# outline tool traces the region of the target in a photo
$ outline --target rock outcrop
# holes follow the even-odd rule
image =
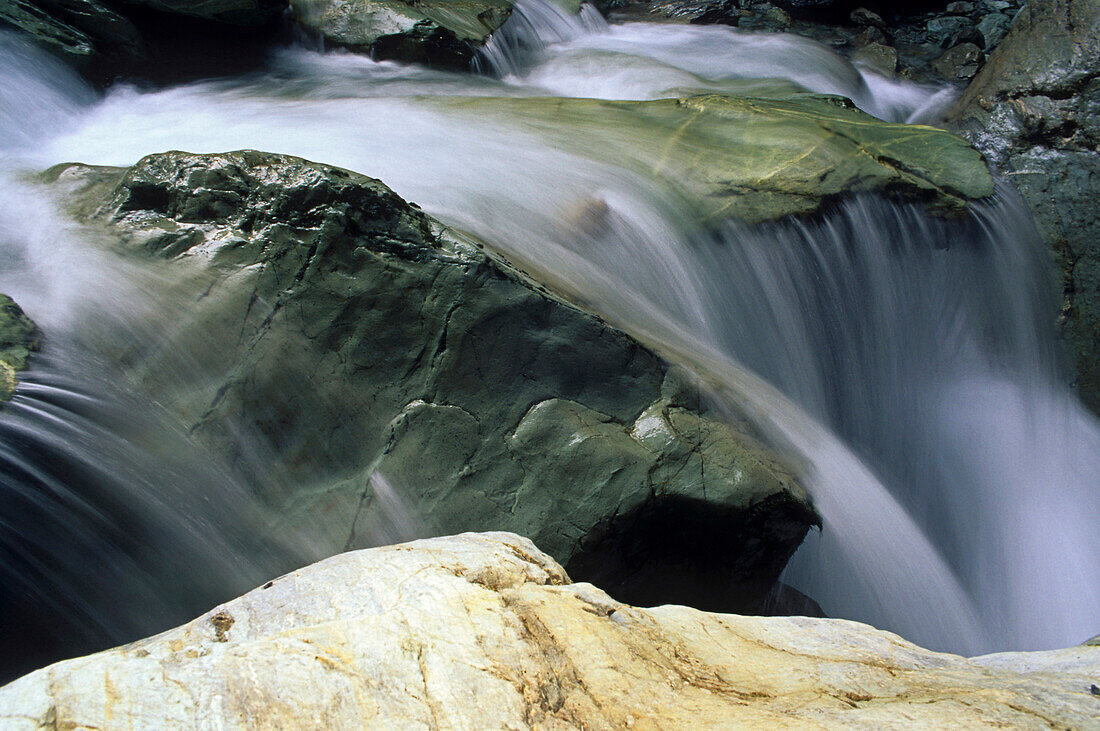
[[[29,355],[40,348],[41,341],[41,333],[37,327],[14,301],[6,295],[0,294],[0,401],[10,400],[17,386],[17,373],[26,369]]]
[[[620,101],[566,98],[490,98],[444,99],[438,103],[479,114],[490,108],[494,117],[506,117],[554,142],[556,135],[569,135],[560,141],[567,148],[578,136],[590,141],[592,153],[637,170],[641,174],[674,187],[694,205],[703,219],[715,223],[731,218],[751,223],[813,213],[842,194],[870,191],[926,202],[931,211],[945,215],[962,214],[970,201],[993,194],[993,181],[980,154],[959,137],[931,127],[888,123],[857,110],[848,100],[839,97],[790,91],[766,97],[709,94],[649,101]]]
[[[525,538],[502,533],[462,535],[340,555],[275,580],[176,629],[109,651],[52,665],[0,688],[0,724],[9,729],[76,728],[615,728],[1088,728],[1096,725],[1098,699],[1089,692],[1100,671],[1100,647],[1083,646],[1063,651],[998,655],[973,660],[924,650],[892,634],[850,621],[799,617],[767,618],[711,614],[678,605],[641,609],[619,603],[591,584],[572,583],[562,568]]]
[[[1096,214],[1096,201],[1100,199],[1100,11],[1097,0],[1055,0],[1033,4],[1021,14],[1010,32],[951,112],[954,125],[964,131],[1023,195],[1044,238],[1059,259],[1064,276],[1064,334],[1076,364],[1076,381],[1082,396],[1092,409],[1100,412],[1100,221]]]
[[[646,583],[636,573],[656,566],[673,575],[713,577],[721,607],[754,609],[817,517],[790,469],[763,444],[749,423],[716,418],[688,377],[639,342],[542,288],[481,244],[437,223],[375,180],[355,173],[290,157],[247,151],[213,155],[174,152],[147,157],[128,170],[62,165],[47,173],[76,214],[119,240],[127,258],[159,272],[179,290],[167,292],[159,322],[175,322],[175,331],[148,338],[120,337],[109,357],[128,379],[153,394],[203,440],[265,490],[263,497],[283,516],[283,530],[301,530],[331,552],[378,543],[379,531],[398,522],[390,490],[398,493],[416,534],[445,534],[474,529],[506,529],[531,534],[559,561],[618,585],[625,596]],[[687,551],[664,551],[678,535]],[[287,483],[265,484],[269,474],[287,475]]]
[[[478,49],[510,16],[516,0],[419,0],[415,3],[404,0],[291,0],[294,15],[302,28],[333,46],[371,54],[376,58],[425,63],[436,66],[463,68],[468,67]],[[580,6],[580,1],[557,0],[575,14]]]

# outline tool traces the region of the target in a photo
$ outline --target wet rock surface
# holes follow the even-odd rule
[[[996,168],[1015,184],[1027,203],[1043,237],[1058,260],[1063,276],[1063,331],[1075,368],[1075,381],[1084,400],[1095,412],[1100,409],[1100,222],[1095,213],[1100,194],[1100,3],[1088,0],[1059,0],[1036,4],[1024,12],[978,76],[974,80],[951,112],[951,121],[982,149]]]
[[[27,369],[29,356],[41,346],[42,334],[38,328],[12,299],[6,295],[0,294],[0,402],[11,398],[17,386],[17,372]]]
[[[641,609],[617,602],[592,584],[574,583],[563,569],[526,539],[503,533],[461,535],[344,554],[276,579],[176,629],[113,650],[53,665],[0,688],[0,722],[10,729],[143,727],[308,728],[592,728],[807,727],[887,729],[930,728],[1088,728],[1095,724],[1097,699],[1089,691],[1100,669],[1100,647],[1084,646],[1050,652],[1010,653],[970,659],[927,651],[892,634],[850,621],[800,617],[772,618],[711,614],[678,605]]]
[[[511,15],[515,0],[421,0],[415,3],[402,0],[293,0],[291,4],[296,19],[305,30],[330,45],[370,54],[376,58],[425,63],[433,66],[467,68],[478,49]],[[579,10],[580,2],[558,0],[558,4],[574,13]]]
[[[150,156],[129,169],[60,166],[47,173],[76,214],[119,240],[123,255],[156,270],[180,289],[165,301],[185,304],[175,332],[165,341],[124,338],[108,347],[127,377],[182,417],[191,432],[245,472],[279,514],[286,531],[299,531],[332,552],[394,538],[387,530],[406,525],[414,535],[450,533],[470,529],[506,529],[530,533],[562,563],[578,560],[605,543],[616,518],[682,498],[739,520],[720,537],[727,574],[734,579],[725,607],[756,608],[806,531],[818,520],[792,471],[762,441],[748,420],[718,418],[689,378],[634,339],[558,298],[472,239],[445,228],[369,177],[295,158],[248,151],[215,155],[172,153]],[[288,475],[285,484],[264,483],[269,473]],[[658,536],[640,534],[643,554]]]
[[[840,97],[790,92],[772,98],[710,94],[642,102],[560,98],[486,98],[443,101],[451,109],[468,109],[474,115],[488,109],[515,121],[521,128],[546,135],[550,141],[563,129],[591,140],[594,152],[672,186],[692,203],[706,222],[718,223],[731,218],[752,223],[814,213],[839,196],[856,192],[871,191],[926,203],[932,212],[949,216],[964,213],[970,201],[993,194],[993,181],[981,156],[961,138],[930,127],[887,123],[865,114]]]

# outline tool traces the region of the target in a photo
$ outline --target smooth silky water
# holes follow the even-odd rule
[[[176,148],[201,153],[250,148],[297,155],[370,174],[448,223],[477,234],[573,298],[703,373],[718,400],[749,414],[800,466],[825,523],[800,549],[783,579],[816,599],[829,615],[863,620],[933,648],[965,653],[1067,646],[1095,634],[1100,581],[1087,565],[1100,551],[1100,428],[1064,386],[1056,355],[1053,268],[1019,201],[1006,189],[963,221],[938,221],[917,207],[858,197],[813,220],[703,230],[675,189],[571,130],[567,121],[534,123],[492,98],[554,96],[645,99],[702,91],[761,93],[798,87],[848,96],[867,112],[895,121],[919,121],[949,102],[951,91],[878,78],[804,38],[743,33],[729,28],[605,23],[590,9],[573,18],[538,2],[524,3],[476,62],[481,75],[444,72],[299,47],[274,49],[264,72],[159,89],[117,85],[98,95],[58,64],[11,36],[0,36],[0,289],[18,300],[49,336],[15,400],[0,413],[0,600],[19,610],[0,614],[0,632],[22,635],[1,660],[8,675],[49,659],[103,647],[165,628],[328,550],[301,536],[272,533],[256,486],[204,452],[168,414],[141,399],[91,355],[107,337],[163,338],[170,286],[147,271],[132,271],[62,216],[27,174],[62,161],[128,166],[144,155]],[[399,487],[377,474],[373,481],[391,521],[369,528],[377,544],[414,537],[424,530],[401,504]],[[263,443],[241,447],[253,464],[271,463]]]

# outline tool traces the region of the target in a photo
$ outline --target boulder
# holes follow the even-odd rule
[[[928,34],[942,46],[947,47],[953,44],[957,38],[968,32],[974,27],[974,23],[969,18],[953,15],[946,15],[933,18],[927,22],[926,27]]]
[[[747,4],[741,9],[737,25],[744,30],[771,32],[784,32],[790,30],[792,21],[790,14],[781,8],[767,2]]]
[[[885,22],[881,16],[863,7],[859,7],[850,14],[849,18],[852,23],[858,26],[869,26],[877,28],[881,30],[885,30],[886,26]]]
[[[606,571],[590,557],[594,552],[623,567],[612,579],[634,587],[633,571],[648,563],[690,573],[701,560],[704,578],[715,576],[723,607],[755,609],[817,517],[796,478],[745,419],[720,417],[708,407],[694,382],[644,345],[546,290],[482,244],[427,217],[377,181],[352,172],[285,156],[246,151],[206,156],[177,152],[149,156],[127,170],[63,164],[48,173],[76,216],[120,242],[122,255],[176,287],[164,287],[164,309],[152,321],[174,323],[172,332],[143,339],[124,332],[101,348],[126,378],[180,416],[188,430],[244,473],[281,518],[279,531],[305,536],[328,552],[376,544],[393,525],[411,524],[414,535],[443,534],[472,529],[506,529],[533,534],[560,562]],[[658,557],[661,536],[652,534],[653,516],[679,515],[694,542],[683,553]],[[271,474],[286,475],[286,483],[265,482]]]
[[[852,52],[852,61],[870,68],[888,77],[893,77],[896,73],[898,58],[896,49],[880,43],[870,43]]]
[[[971,79],[977,72],[982,59],[982,51],[978,46],[972,43],[963,43],[949,50],[932,63],[932,67],[947,80],[952,81]]]
[[[508,533],[462,535],[344,554],[281,577],[176,629],[113,650],[52,665],[0,688],[0,723],[13,731],[47,728],[590,728],[1007,728],[1034,729],[1095,727],[1097,699],[1088,690],[1100,671],[1100,647],[1085,646],[1054,652],[1015,653],[970,660],[925,650],[889,633],[850,621],[799,617],[773,618],[710,614],[679,605],[644,609],[622,604],[591,584],[573,583],[564,570],[527,540]]]
[[[1003,13],[998,12],[987,15],[980,20],[977,25],[977,29],[981,34],[984,42],[983,47],[987,52],[999,45],[1006,35],[1011,25],[1011,20],[1009,16]]]
[[[1100,197],[1100,159],[1096,154],[1100,133],[1100,0],[1054,0],[1029,5],[1018,17],[1010,32],[996,49],[950,113],[951,122],[985,152],[995,167],[1016,185],[1030,209],[1042,235],[1060,264],[1063,277],[1063,333],[1075,365],[1075,382],[1084,400],[1094,411],[1100,412],[1100,221],[1094,208]]]
[[[562,147],[572,148],[578,135],[590,141],[592,153],[633,168],[648,179],[659,180],[683,195],[705,221],[716,224],[731,218],[752,223],[814,213],[837,196],[870,190],[924,203],[940,215],[962,215],[971,200],[993,195],[993,182],[982,156],[961,138],[931,127],[888,123],[861,112],[844,98],[788,91],[769,98],[709,94],[649,101],[617,101],[565,98],[448,98],[438,103],[478,114],[491,107],[493,117],[507,116],[525,130],[533,130],[552,143],[560,135]]]
[[[509,18],[515,0],[323,0],[292,0],[291,4],[295,17],[302,28],[331,45],[370,54],[377,58],[425,63],[438,66],[465,68],[490,35]],[[562,1],[573,13],[579,10],[580,2]]]
[[[41,333],[37,327],[14,301],[6,295],[0,294],[0,401],[10,400],[17,386],[17,372],[27,369],[29,356],[41,346]]]

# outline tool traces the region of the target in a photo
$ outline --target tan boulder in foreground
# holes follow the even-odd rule
[[[924,650],[892,634],[844,620],[752,617],[710,614],[679,606],[639,609],[621,605],[590,584],[573,584],[557,564],[528,541],[507,533],[467,534],[339,555],[271,582],[179,628],[121,648],[50,666],[0,689],[0,725],[4,728],[528,728],[889,727],[964,728],[1007,725],[1016,728],[1083,728],[1100,726],[1100,699],[1090,694],[1090,684],[1100,679],[1100,647],[1088,646],[1046,653],[1018,653],[971,660]]]

